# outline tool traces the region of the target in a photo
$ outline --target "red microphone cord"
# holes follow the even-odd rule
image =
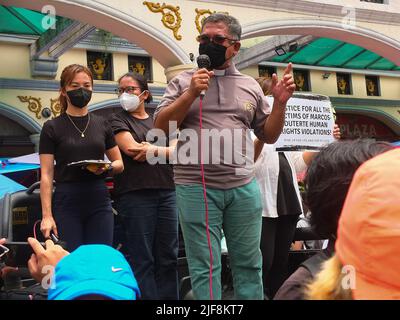
[[[41,220],[36,220],[33,227],[33,234],[35,239],[37,239],[36,228],[37,224],[41,222]]]
[[[203,98],[204,97],[200,96],[199,106],[200,114],[200,164],[202,181],[204,201],[205,205],[206,232],[209,250],[210,261],[209,278],[209,282],[210,300],[213,300],[212,279],[213,263],[213,258],[211,242],[209,229],[208,212],[208,206],[206,190],[205,177],[204,171],[203,154],[202,128],[202,106]]]

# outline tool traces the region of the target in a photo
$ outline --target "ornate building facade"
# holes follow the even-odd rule
[[[190,0],[161,3],[146,1],[119,0],[85,1],[40,0],[34,1],[11,0],[0,0],[0,158],[34,152],[43,122],[59,113],[58,96],[58,82],[62,68],[71,63],[81,63],[91,68],[95,76],[95,93],[90,107],[90,111],[107,114],[119,106],[114,91],[118,77],[129,70],[144,74],[151,81],[150,85],[155,101],[150,107],[154,107],[163,94],[167,81],[179,72],[192,67],[197,51],[196,40],[202,18],[213,12],[226,12],[238,18],[243,26],[243,49],[235,61],[240,71],[255,77],[273,72],[282,73],[285,65],[290,61],[294,64],[297,89],[329,96],[336,110],[339,122],[346,137],[367,136],[394,141],[400,138],[400,2],[391,0],[378,3],[354,0],[336,1],[289,0],[285,1],[267,0],[194,1]]]

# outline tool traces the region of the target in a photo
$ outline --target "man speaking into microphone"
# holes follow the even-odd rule
[[[260,242],[262,215],[262,205],[258,185],[254,177],[253,153],[246,149],[252,146],[249,129],[253,129],[256,136],[266,143],[273,143],[278,139],[284,124],[286,103],[292,95],[295,88],[291,63],[286,69],[282,80],[278,80],[274,73],[272,80],[273,108],[269,106],[258,83],[252,78],[242,74],[236,69],[232,59],[240,50],[241,26],[235,17],[219,13],[215,13],[204,19],[201,33],[197,38],[199,45],[199,54],[208,56],[211,64],[208,68],[200,68],[183,72],[170,81],[163,98],[155,112],[155,126],[168,133],[170,122],[174,122],[183,134],[187,128],[197,133],[197,138],[186,141],[178,140],[174,170],[179,218],[183,234],[194,296],[197,299],[221,299],[221,247],[222,229],[225,234],[233,276],[235,299],[263,299],[262,274],[262,259],[260,249]],[[232,139],[224,139],[223,143],[218,144],[218,149],[198,151],[208,142],[204,137],[205,132],[212,132],[219,137],[226,138],[227,132],[232,134]],[[196,161],[181,161],[179,149],[196,150]],[[238,152],[246,161],[236,161]],[[205,191],[203,185],[203,177],[206,185]],[[205,192],[207,201],[203,198]],[[202,153],[207,155],[200,157]]]

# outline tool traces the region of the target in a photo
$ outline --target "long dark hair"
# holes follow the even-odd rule
[[[143,76],[137,73],[132,72],[128,72],[123,75],[118,79],[118,84],[123,78],[127,77],[131,78],[137,82],[142,92],[147,90],[149,94],[148,95],[147,99],[145,101],[146,103],[150,103],[153,99],[150,91],[148,87],[148,83],[146,78]]]
[[[305,201],[311,212],[311,225],[320,236],[328,238],[332,236],[336,236],[338,222],[351,181],[358,167],[366,161],[377,155],[394,148],[390,143],[368,139],[359,139],[355,140],[342,140],[330,144],[316,155],[308,169],[305,182],[306,196]]]
[[[86,67],[82,65],[76,64],[71,64],[64,68],[61,75],[60,82],[60,90],[64,90],[65,92],[66,86],[68,86],[72,82],[76,74],[83,72],[87,74],[90,77],[92,86],[93,86],[93,75],[91,71]],[[68,104],[67,97],[64,95],[60,93],[59,99],[61,107],[61,114],[66,112],[66,111]]]

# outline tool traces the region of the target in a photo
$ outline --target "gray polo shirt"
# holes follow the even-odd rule
[[[254,163],[253,159],[254,151],[253,143],[250,134],[250,129],[254,129],[255,136],[264,141],[263,130],[264,123],[271,110],[259,85],[254,79],[239,72],[233,64],[227,70],[214,70],[218,73],[210,80],[209,88],[203,100],[202,114],[203,128],[203,159],[206,185],[211,188],[228,189],[244,185],[250,182],[254,177]],[[200,116],[199,109],[200,99],[196,98],[180,127],[180,133],[174,160],[174,174],[175,184],[202,184],[200,164]],[[154,114],[155,120],[161,110],[171,104],[188,89],[193,74],[196,70],[192,70],[183,72],[171,80],[167,87],[164,95]]]

